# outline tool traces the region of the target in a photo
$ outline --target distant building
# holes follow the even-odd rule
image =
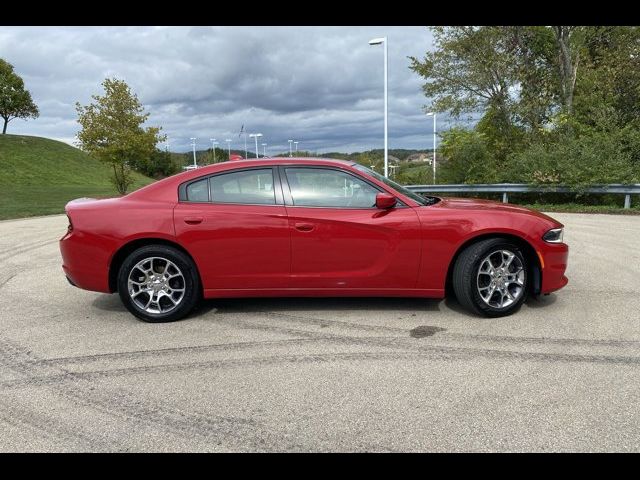
[[[406,159],[407,161],[414,162],[425,162],[429,164],[429,166],[432,162],[433,154],[431,153],[414,153],[416,154],[409,155]]]

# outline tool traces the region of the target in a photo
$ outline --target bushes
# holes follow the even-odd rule
[[[496,183],[509,182],[542,185],[564,184],[581,190],[590,185],[614,183],[640,183],[640,129],[631,123],[619,128],[611,113],[604,112],[599,118],[591,118],[592,125],[564,122],[553,130],[541,132],[522,146],[516,149],[503,160],[497,157],[484,134],[474,130],[455,128],[443,134],[443,153],[448,161],[441,163],[439,183]]]
[[[516,181],[541,185],[548,184],[565,184],[581,189],[593,184],[624,183],[636,183],[640,181],[639,169],[640,163],[640,131],[630,124],[621,128],[616,127],[615,120],[603,113],[600,118],[594,118],[594,124],[589,126],[577,123],[564,125],[555,132],[547,134],[538,142],[533,143],[523,151],[512,154],[509,158],[512,178]]]
[[[438,183],[444,184],[453,183],[496,183],[502,181],[501,173],[498,168],[498,163],[494,155],[490,151],[486,135],[475,130],[471,130],[455,127],[442,134],[441,152],[446,161],[441,161],[438,168]]]

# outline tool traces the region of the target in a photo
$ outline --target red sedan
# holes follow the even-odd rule
[[[485,316],[503,316],[518,310],[528,294],[546,294],[565,286],[568,246],[563,243],[563,225],[546,215],[525,208],[488,201],[420,196],[367,168],[351,162],[322,159],[275,158],[221,163],[171,176],[120,198],[98,200],[82,199],[67,203],[68,231],[60,242],[64,271],[71,284],[84,289],[107,293],[118,292],[125,306],[137,317],[150,322],[172,321],[186,316],[201,298],[296,296],[380,296],[442,298],[451,289],[463,306]]]

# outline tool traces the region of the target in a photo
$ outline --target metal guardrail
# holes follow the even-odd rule
[[[502,193],[502,202],[508,203],[508,193],[525,193],[529,192],[538,193],[575,193],[578,191],[574,188],[560,185],[556,186],[542,186],[523,184],[501,183],[503,184],[457,184],[435,185],[408,185],[407,188],[417,193]],[[619,184],[610,184],[606,185],[594,185],[581,191],[588,193],[615,194],[625,194],[624,207],[627,209],[631,207],[631,195],[634,194],[640,195],[640,184],[631,184],[627,185]]]

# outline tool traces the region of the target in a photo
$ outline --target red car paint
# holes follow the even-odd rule
[[[60,242],[64,272],[73,284],[81,288],[101,292],[114,292],[113,274],[117,269],[118,253],[136,243],[159,241],[175,244],[191,254],[200,275],[205,298],[265,296],[392,296],[443,297],[449,269],[461,249],[478,236],[508,234],[527,242],[536,253],[541,271],[540,293],[548,293],[566,286],[567,245],[547,243],[541,239],[545,232],[563,225],[541,213],[517,206],[482,200],[446,198],[434,205],[424,206],[365,173],[358,170],[349,162],[324,159],[270,158],[219,163],[169,177],[120,198],[97,200],[82,199],[69,202],[65,208],[73,226]],[[365,179],[405,204],[390,209],[305,207],[286,205],[251,205],[179,202],[178,187],[186,181],[215,173],[256,166],[271,167],[276,165],[338,168]]]

